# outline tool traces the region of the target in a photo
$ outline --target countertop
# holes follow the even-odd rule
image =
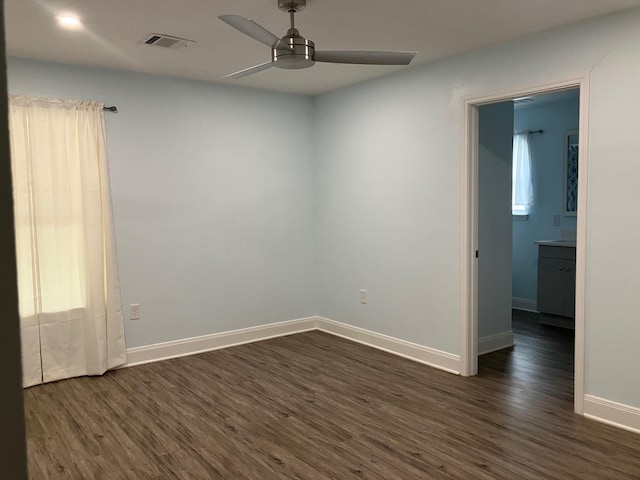
[[[534,242],[538,245],[552,246],[561,247],[565,247],[576,248],[576,241],[572,240],[541,240]]]

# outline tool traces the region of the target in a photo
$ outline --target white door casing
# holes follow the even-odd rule
[[[461,374],[465,376],[477,375],[478,368],[478,306],[477,263],[476,254],[478,246],[478,169],[479,123],[478,106],[500,102],[526,96],[545,94],[575,88],[580,88],[580,132],[579,143],[580,157],[578,181],[578,197],[576,267],[575,330],[574,411],[579,414],[583,414],[584,392],[585,338],[587,197],[589,121],[589,75],[582,78],[565,80],[550,84],[511,89],[463,97],[461,103],[462,110],[461,201],[460,223],[461,227],[461,303],[460,346]]]

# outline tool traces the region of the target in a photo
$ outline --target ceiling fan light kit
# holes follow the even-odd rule
[[[306,8],[306,0],[277,0],[278,8],[290,15],[290,27],[285,36],[279,38],[252,20],[236,15],[223,15],[218,18],[232,27],[271,48],[271,61],[248,68],[222,78],[239,78],[249,75],[274,67],[285,69],[300,69],[312,67],[316,62],[379,65],[408,65],[418,52],[348,51],[316,51],[314,42],[303,37],[295,27],[295,14]]]

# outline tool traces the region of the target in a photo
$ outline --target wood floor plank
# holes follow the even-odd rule
[[[46,480],[293,479],[369,479],[373,480],[442,479],[640,479],[640,436],[589,420],[573,414],[573,337],[570,332],[538,324],[530,318],[514,316],[515,347],[480,357],[478,378],[459,377],[320,332],[309,332],[247,345],[111,372],[101,377],[79,378],[33,387],[24,391],[30,474],[31,480]]]

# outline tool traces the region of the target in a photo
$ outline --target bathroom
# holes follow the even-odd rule
[[[575,268],[571,269],[571,263],[545,262],[539,255],[541,251],[560,252],[560,259],[575,261],[576,220],[575,191],[571,186],[577,184],[571,173],[576,169],[577,144],[579,117],[579,89],[515,100],[514,105],[514,132],[533,132],[528,134],[532,171],[533,201],[526,215],[513,215],[512,294],[513,309],[532,312],[551,310],[553,315],[539,314],[540,320],[558,326],[571,328],[573,322],[571,309],[568,305],[565,312],[547,304],[563,300],[559,298],[548,300],[548,295],[557,297],[563,295],[571,297],[570,285],[567,292],[559,292],[557,281],[562,279],[544,277],[539,279],[539,262],[544,276],[552,269],[568,277],[572,275],[575,283]],[[538,305],[540,292],[542,296],[542,305]],[[539,281],[544,283],[539,292]],[[569,164],[567,178],[567,159]]]

